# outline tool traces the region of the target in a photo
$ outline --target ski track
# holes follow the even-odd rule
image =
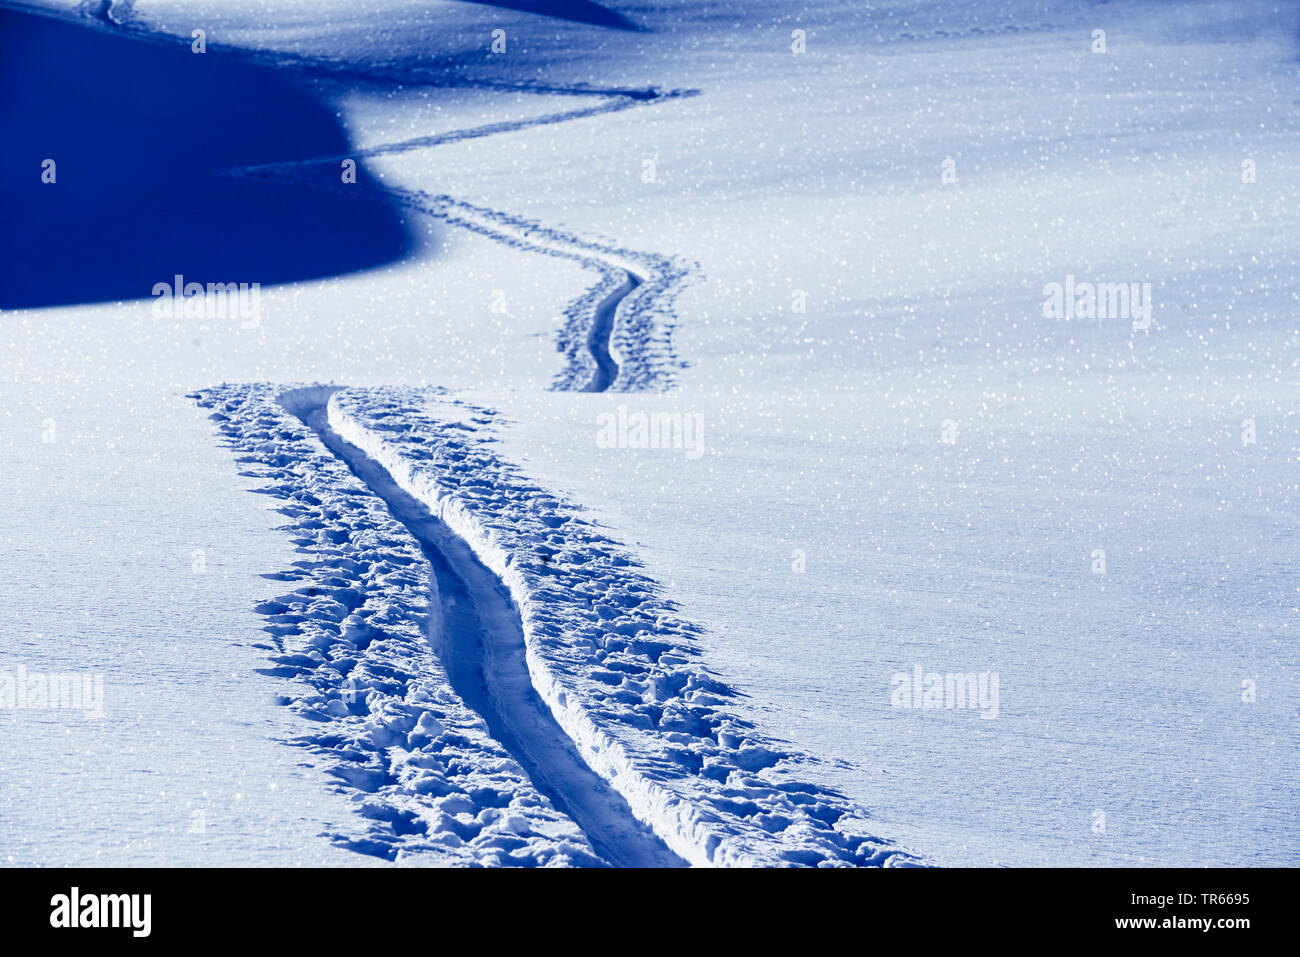
[[[698,90],[657,90],[608,92],[566,88],[565,93],[572,95],[602,95],[607,101],[589,107],[552,113],[513,121],[504,121],[368,147],[344,153],[301,160],[259,164],[243,168],[242,172],[252,174],[294,171],[317,165],[336,167],[344,159],[358,160],[436,147],[446,144],[610,114],[638,107],[658,104],[699,94]]]
[[[326,407],[332,390],[317,387],[283,392],[278,401],[316,434],[321,443],[385,504],[389,512],[419,544],[430,569],[431,612],[425,616],[429,641],[446,667],[452,688],[483,717],[490,732],[523,766],[532,782],[577,824],[607,862],[623,866],[681,867],[684,863],[631,814],[626,801],[584,763],[531,685],[518,613],[492,573],[482,566],[466,544],[428,512],[426,507],[395,484],[387,471],[362,451],[338,435],[329,424]]]
[[[551,386],[558,391],[645,391],[667,389],[682,366],[672,348],[673,306],[677,293],[694,268],[659,254],[633,251],[599,240],[579,237],[559,229],[443,195],[390,187],[389,192],[402,204],[512,247],[579,262],[597,274],[598,281],[565,309],[565,322],[557,336],[557,349],[565,355],[566,365]]]
[[[583,237],[515,215],[462,201],[451,196],[389,185],[384,195],[407,208],[474,232],[511,247],[578,262],[596,274],[598,281],[564,309],[565,322],[557,333],[556,346],[567,362],[551,386],[558,391],[660,391],[669,388],[685,364],[678,359],[672,344],[675,298],[698,265],[658,254],[622,248],[610,241]],[[319,165],[315,159],[287,163],[247,167],[230,171],[231,175],[299,181],[303,170]],[[340,183],[335,169],[300,180],[315,189],[346,190],[355,187]]]
[[[459,400],[442,389],[346,389],[332,396],[327,410],[332,427],[383,467],[392,479],[450,527],[503,582],[520,610],[532,682],[589,764],[625,796],[638,818],[650,824],[670,848],[694,865],[906,865],[918,859],[871,835],[866,813],[840,794],[801,779],[796,770],[814,760],[771,741],[726,706],[737,694],[699,662],[699,628],[681,619],[656,582],[638,570],[636,558],[580,516],[577,509],[533,483],[494,452],[494,411]]]
[[[398,66],[370,63],[360,66],[351,60],[280,50],[266,50],[234,45],[208,37],[205,47],[209,53],[221,53],[273,68],[295,70],[304,74],[385,87],[414,87],[472,89],[560,96],[603,97],[628,100],[632,103],[699,94],[697,90],[664,91],[653,87],[605,87],[584,83],[558,85],[532,81],[504,81],[450,72],[468,65],[454,60],[408,63]],[[134,15],[135,0],[83,0],[75,11],[24,4],[21,0],[5,0],[5,5],[34,14],[77,22],[92,28],[104,30],[145,42],[190,46],[192,36],[158,31],[151,24],[135,22]],[[613,111],[611,106],[593,112],[577,111],[586,116]],[[523,120],[524,126],[536,124]]]
[[[356,830],[326,835],[344,848],[398,862],[474,865],[598,865],[603,862],[581,830],[534,787],[527,773],[491,734],[486,722],[455,693],[445,665],[429,643],[430,579],[423,553],[382,501],[278,402],[283,388],[267,384],[213,389],[192,396],[213,418],[246,469],[241,475],[266,481],[260,492],[276,498],[303,559],[269,579],[294,584],[293,590],[255,606],[265,620],[271,666],[262,673],[284,680],[280,701],[303,717],[307,730],[292,742],[314,752],[341,790],[351,795],[358,811]],[[315,389],[320,402],[331,390]]]
[[[608,390],[618,378],[620,369],[610,350],[619,305],[640,286],[643,280],[637,274],[627,271],[622,282],[605,297],[597,306],[590,324],[587,340],[587,347],[595,365],[595,369],[590,380],[583,390],[589,392],[600,392]]]
[[[275,578],[304,583],[293,592],[257,606],[269,623],[274,676],[291,679],[284,701],[317,726],[296,742],[317,752],[359,808],[360,833],[328,835],[342,846],[402,863],[592,866],[766,865],[887,866],[916,864],[918,859],[871,835],[865,811],[833,791],[801,780],[792,772],[813,759],[773,744],[725,706],[736,695],[698,662],[698,628],[683,620],[622,546],[600,534],[568,504],[525,480],[490,449],[495,411],[465,404],[436,389],[371,389],[226,385],[193,394],[237,450],[292,519],[296,546],[311,556]],[[682,366],[671,348],[674,297],[695,266],[419,189],[387,188],[386,194],[403,205],[513,247],[579,262],[597,274],[597,282],[567,307],[556,345],[567,361],[552,388],[587,392],[664,390]],[[243,168],[231,174],[288,179],[315,188],[338,189],[337,161],[390,154],[593,117],[699,92],[558,87],[402,75],[401,82],[606,97],[599,105],[384,144],[349,154]],[[256,53],[253,58],[370,82],[398,79],[318,59]],[[116,17],[111,2],[86,7],[101,23],[142,36]]]

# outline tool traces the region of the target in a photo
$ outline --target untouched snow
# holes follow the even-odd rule
[[[11,787],[0,818],[11,863],[808,864],[1295,864],[1295,700],[1298,293],[1296,8],[1267,2],[664,3],[571,7],[567,19],[463,2],[34,3],[68,25],[24,32],[23,68],[55,63],[72,30],[103,38],[84,49],[118,80],[112,91],[49,88],[131,130],[168,129],[182,167],[214,143],[165,92],[183,89],[191,30],[205,28],[214,64],[236,47],[256,52],[235,77],[267,92],[268,116],[312,104],[318,156],[269,123],[219,171],[212,189],[323,209],[316,232],[273,221],[266,228],[347,264],[327,279],[289,258],[263,284],[259,322],[155,317],[147,293],[92,279],[131,243],[92,244],[117,221],[184,196],[129,164],[105,165],[95,194],[122,198],[57,238],[67,289],[10,279],[36,307],[1,314],[5,523],[0,575],[15,615],[2,668],[103,674],[105,718],[24,709],[1,715]],[[1068,280],[1151,284],[1151,320],[1045,318],[1044,285]],[[996,706],[964,710],[897,708],[890,685],[915,669],[998,675]],[[607,441],[609,421],[668,412],[697,428],[685,449]],[[357,216],[338,164],[357,158],[376,231],[334,234]],[[214,250],[266,244],[232,217],[205,223]],[[25,177],[44,154],[35,142],[6,158]],[[183,255],[196,225],[156,221]],[[184,396],[215,412],[229,455]],[[77,163],[63,163],[57,189],[82,189]],[[376,236],[401,254],[366,258]],[[28,255],[6,223],[7,255]]]

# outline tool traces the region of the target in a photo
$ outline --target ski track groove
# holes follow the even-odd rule
[[[582,238],[562,230],[450,197],[390,186],[389,192],[402,204],[510,246],[580,263],[598,274],[598,282],[565,308],[565,323],[557,338],[557,346],[568,362],[551,387],[559,391],[643,391],[668,389],[681,366],[671,346],[673,300],[694,267],[658,254],[633,251],[599,240]]]

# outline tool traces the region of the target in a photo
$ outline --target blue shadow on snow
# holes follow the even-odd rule
[[[639,32],[642,27],[620,13],[590,0],[464,0],[468,2],[513,10],[585,24]]]
[[[0,9],[0,309],[148,298],[154,285],[182,273],[187,281],[284,283],[354,272],[399,260],[414,250],[415,242],[396,205],[358,164],[357,184],[332,190],[301,182],[225,175],[235,167],[348,153],[350,142],[333,109],[277,70],[222,52],[192,53],[188,44],[148,41],[45,17]],[[55,183],[42,183],[44,161],[54,160]]]

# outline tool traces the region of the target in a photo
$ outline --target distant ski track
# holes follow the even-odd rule
[[[585,240],[508,214],[417,191],[391,190],[404,204],[511,245],[582,262],[600,274],[599,282],[566,308],[566,321],[557,341],[569,364],[552,385],[562,391],[634,391],[669,388],[680,365],[671,348],[673,298],[691,268],[660,255],[617,248],[613,244]],[[300,179],[308,185],[335,187],[339,183],[315,181],[304,173],[314,167],[330,167],[345,159],[360,159],[393,154],[594,117],[699,95],[701,90],[651,87],[603,87],[586,84],[561,85],[476,78],[455,72],[449,64],[408,65],[406,69],[392,69],[288,52],[250,49],[207,40],[205,49],[277,68],[375,84],[473,89],[601,98],[603,102],[581,108],[433,134],[334,155],[250,166],[228,171],[233,175]],[[149,30],[132,21],[134,0],[83,0],[75,16],[90,26],[153,43],[190,45],[190,37]],[[65,17],[63,12],[32,7],[40,15]],[[29,9],[19,0],[0,0],[0,4]]]
[[[433,195],[417,190],[394,188],[389,190],[402,204],[511,246],[582,263],[599,275],[599,281],[565,309],[566,322],[557,339],[568,364],[552,385],[558,391],[642,391],[669,387],[680,365],[671,346],[673,300],[692,268],[659,254],[631,251],[603,241],[588,239],[526,219],[442,195]]]
[[[249,174],[282,172],[319,165],[334,166],[346,159],[358,160],[436,147],[446,144],[615,113],[641,106],[655,105],[699,94],[697,90],[644,91],[644,95],[633,96],[627,93],[589,92],[567,89],[565,93],[576,95],[598,95],[606,97],[606,102],[588,107],[552,113],[516,120],[493,123],[398,141],[338,154],[301,160],[262,164],[246,167],[241,171]],[[530,88],[528,92],[540,92]]]
[[[566,365],[551,385],[558,391],[647,391],[668,389],[683,366],[672,347],[675,297],[697,266],[658,254],[621,248],[613,242],[583,237],[518,216],[460,200],[452,196],[399,187],[386,187],[384,194],[405,207],[513,247],[580,263],[597,274],[599,280],[565,308],[565,322],[557,335],[557,348],[565,355]],[[353,188],[339,181],[336,168],[317,170],[318,160],[309,160],[245,167],[230,171],[231,175],[290,180],[321,189],[342,190]]]
[[[278,50],[264,50],[228,44],[209,37],[205,42],[206,51],[236,56],[250,62],[275,68],[295,70],[303,74],[383,86],[472,89],[560,96],[597,96],[638,102],[698,94],[696,90],[665,91],[651,87],[607,87],[581,83],[565,85],[530,81],[512,81],[469,76],[456,70],[464,65],[453,62],[408,63],[392,67],[379,64],[359,65],[350,60]],[[0,5],[44,16],[76,20],[94,28],[111,31],[140,41],[190,47],[192,36],[158,31],[133,21],[135,0],[83,0],[75,12],[30,5],[19,0],[0,0]]]
[[[599,274],[599,282],[566,308],[564,325],[556,340],[568,363],[552,386],[561,391],[635,391],[669,388],[680,365],[671,347],[673,297],[691,269],[664,256],[621,249],[612,244],[587,240],[504,213],[417,191],[396,189],[388,191],[404,204],[499,241],[541,253],[580,261]],[[253,50],[207,41],[207,49],[274,67],[386,85],[462,88],[600,98],[604,101],[587,107],[466,128],[369,147],[349,153],[250,166],[230,171],[234,175],[290,179],[316,186],[342,186],[331,178],[324,182],[309,175],[313,167],[329,168],[342,160],[382,156],[600,116],[699,95],[699,90],[549,84],[492,80],[456,74],[446,65],[431,64],[395,70],[279,51]],[[78,15],[93,26],[154,43],[189,44],[189,38],[145,29],[131,22],[134,0],[83,0]]]

